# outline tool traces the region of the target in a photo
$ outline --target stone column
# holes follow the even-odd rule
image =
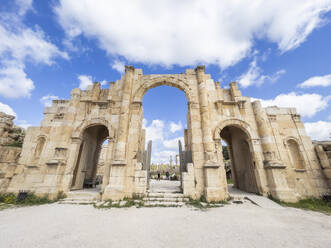
[[[152,140],[149,140],[147,148],[146,159],[146,169],[149,173],[151,161],[152,145]]]
[[[256,121],[260,138],[264,161],[263,161],[268,183],[269,190],[273,197],[286,201],[296,201],[293,191],[290,191],[286,179],[285,174],[285,169],[286,167],[280,159],[279,154],[277,150],[275,138],[267,115],[265,111],[262,107],[260,101],[254,101],[252,105],[255,116]]]
[[[195,70],[198,84],[199,100],[200,111],[201,121],[202,137],[204,153],[204,166],[205,186],[204,193],[207,201],[216,201],[225,200],[227,197],[226,182],[224,182],[224,168],[222,168],[217,160],[216,155],[215,143],[213,139],[209,109],[208,93],[207,91],[205,79],[205,66],[198,66]]]
[[[119,163],[120,164],[126,164],[126,145],[128,136],[128,132],[130,113],[130,106],[132,86],[134,78],[134,66],[125,66],[125,77],[123,82],[122,95],[120,114],[120,118],[119,120],[117,140],[115,146],[115,152],[114,157],[113,164]]]

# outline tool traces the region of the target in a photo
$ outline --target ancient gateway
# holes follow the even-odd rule
[[[184,154],[181,181],[182,189],[184,194],[196,199],[203,196],[209,201],[225,200],[228,196],[228,191],[223,159],[221,140],[225,140],[229,147],[235,186],[242,190],[267,196],[269,194],[278,199],[286,201],[294,201],[311,196],[316,197],[330,193],[331,172],[330,157],[322,145],[314,145],[306,133],[299,116],[294,108],[262,107],[259,101],[252,102],[249,97],[242,96],[236,83],[230,83],[230,88],[223,88],[206,73],[204,66],[199,66],[195,69],[188,69],[185,73],[165,75],[144,75],[142,70],[126,65],[125,73],[120,80],[110,84],[109,89],[101,89],[98,83],[89,86],[86,90],[72,89],[70,100],[53,100],[53,106],[45,108],[43,120],[40,127],[28,127],[21,153],[16,164],[8,165],[10,173],[5,174],[2,178],[8,180],[2,184],[2,191],[13,192],[28,190],[40,194],[46,193],[53,195],[60,191],[66,192],[82,188],[85,180],[95,178],[99,153],[104,140],[108,139],[107,151],[104,157],[103,180],[101,190],[102,199],[117,199],[145,194],[148,186],[147,170],[145,164],[145,132],[142,128],[143,111],[142,104],[143,95],[150,89],[162,85],[172,86],[184,91],[188,101],[187,120],[187,128],[185,134]]]

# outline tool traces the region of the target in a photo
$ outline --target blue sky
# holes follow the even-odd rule
[[[142,69],[144,74],[157,73],[180,73],[199,64],[205,64],[207,73],[216,81],[220,81],[222,87],[227,87],[231,81],[237,81],[243,94],[261,100],[264,106],[272,105],[296,107],[304,122],[307,130],[313,139],[329,139],[331,131],[331,1],[327,0],[314,1],[294,0],[289,2],[284,0],[272,1],[194,1],[184,0],[152,1],[144,0],[136,1],[68,0],[64,1],[20,0],[11,1],[0,0],[0,111],[16,115],[16,124],[26,127],[30,125],[38,126],[43,118],[43,108],[53,99],[68,99],[71,89],[78,87],[83,89],[93,81],[99,81],[107,88],[107,82],[118,80],[126,63]],[[148,91],[144,98],[144,123],[149,136],[154,142],[153,162],[165,161],[177,151],[177,140],[182,138],[186,122],[187,103],[183,92],[171,87],[162,86]]]

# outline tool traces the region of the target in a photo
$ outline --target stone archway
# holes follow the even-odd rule
[[[231,162],[231,169],[233,182],[235,187],[241,190],[248,192],[255,193],[259,193],[258,180],[258,174],[256,170],[256,166],[254,147],[252,141],[256,134],[251,131],[249,124],[242,120],[236,119],[229,119],[224,121],[218,125],[214,132],[214,139],[216,143],[221,143],[221,139],[226,142]]]
[[[185,94],[186,101],[189,102],[193,99],[190,87],[187,82],[180,77],[168,76],[158,76],[151,78],[148,77],[143,80],[140,86],[134,91],[133,98],[132,106],[133,112],[130,120],[139,120],[138,124],[131,123],[129,131],[137,127],[140,132],[139,139],[145,134],[142,134],[143,108],[143,99],[146,93],[151,89],[161,86],[167,86],[178,89]],[[190,105],[187,104],[188,109],[185,114],[187,121],[187,129],[184,130],[183,133],[185,144],[183,144],[182,157],[184,158],[181,165],[185,172],[185,167],[184,163],[188,163],[192,162],[192,153],[190,144],[191,138],[191,126],[190,122],[191,118],[189,109]],[[150,190],[156,190],[161,185],[157,185],[154,181]],[[149,141],[144,139],[143,141],[139,141],[144,143],[143,146],[145,147]],[[132,141],[131,135],[129,135],[130,139],[130,144],[140,143]],[[176,184],[176,191],[180,190],[176,182],[171,182]],[[149,168],[149,166],[143,166],[144,169]],[[135,149],[141,149],[140,154],[143,150],[139,147]],[[143,155],[139,155],[136,157],[141,158]],[[138,159],[138,163],[143,160]],[[168,186],[172,187],[170,182]],[[149,179],[147,184],[149,187]],[[147,150],[145,154],[148,154]]]
[[[163,76],[158,76],[151,78],[145,78],[135,92],[133,96],[133,102],[141,102],[143,97],[149,89],[151,89],[160,86],[169,86],[174,87],[184,92],[188,101],[189,102],[193,101],[193,95],[191,91],[190,87],[186,81],[180,77],[176,77],[172,76],[162,75]]]
[[[105,140],[109,135],[108,127],[98,124],[100,125],[90,125],[84,129],[81,135],[81,142],[79,146],[76,163],[73,172],[73,176],[71,184],[71,189],[74,190],[81,189],[90,184],[94,186],[96,182],[96,178],[97,166],[99,157],[101,150],[102,145]]]

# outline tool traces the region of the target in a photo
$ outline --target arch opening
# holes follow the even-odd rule
[[[152,147],[150,159],[150,163],[148,164],[148,159],[143,159],[143,163],[147,162],[143,166],[149,173],[148,183],[150,190],[159,190],[168,187],[176,191],[181,191],[181,185],[180,181],[182,172],[185,166],[188,150],[190,150],[190,137],[189,110],[187,110],[187,96],[183,89],[171,84],[162,83],[157,83],[145,90],[142,104],[143,108],[142,115],[142,129],[145,129],[145,136],[144,140],[145,154],[148,155],[148,144],[151,139]],[[181,152],[179,150],[179,140],[183,148]]]
[[[100,166],[104,165],[99,161],[102,160],[102,148],[104,148],[107,142],[107,139],[109,135],[109,132],[106,126],[102,125],[93,125],[85,128],[82,134],[82,141],[79,150],[76,164],[74,169],[71,189],[76,190],[86,188],[95,188],[100,190],[101,185],[103,176]]]
[[[220,135],[222,142],[223,149],[223,159],[226,167],[227,173],[228,185],[231,185],[233,182],[233,186],[241,190],[248,192],[254,193],[258,193],[258,189],[254,172],[254,163],[251,150],[250,148],[249,137],[245,131],[238,127],[233,125],[228,125],[230,126],[226,126],[221,130]],[[224,155],[226,154],[225,149],[228,153],[228,160]]]

